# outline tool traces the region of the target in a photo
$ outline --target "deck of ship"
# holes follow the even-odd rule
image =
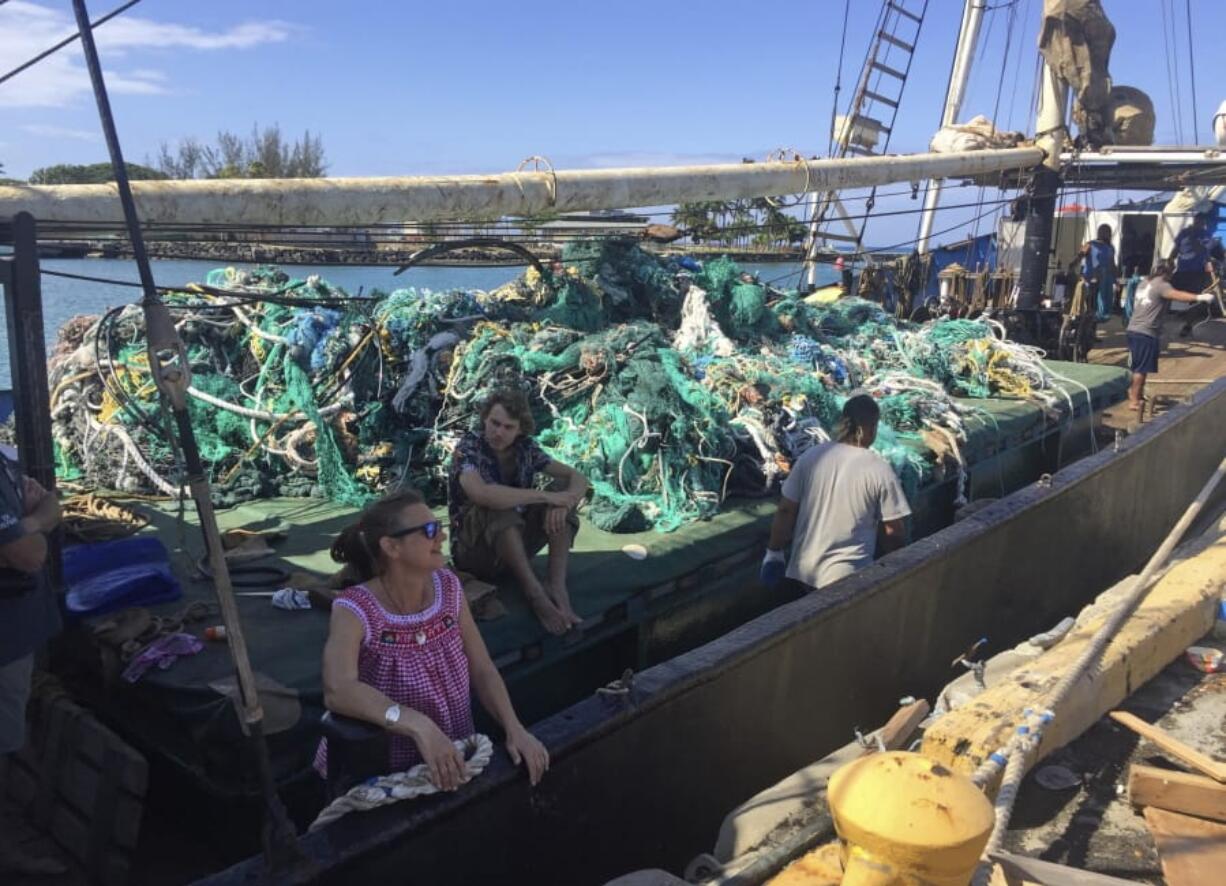
[[[1226,320],[1216,319],[1198,326],[1190,338],[1177,337],[1181,319],[1176,316],[1168,318],[1164,332],[1158,372],[1148,378],[1146,392],[1148,401],[1143,420],[1121,403],[1103,412],[1103,426],[1127,431],[1135,428],[1140,422],[1161,414],[1209,383],[1226,375]],[[1115,317],[1101,328],[1099,345],[1090,352],[1090,363],[1128,368],[1129,354],[1122,318]]]

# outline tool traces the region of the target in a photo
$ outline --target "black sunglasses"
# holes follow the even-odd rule
[[[419,531],[423,533],[428,540],[432,540],[436,538],[441,528],[441,523],[438,521],[431,521],[420,525],[402,528],[387,534],[387,538],[397,539]]]

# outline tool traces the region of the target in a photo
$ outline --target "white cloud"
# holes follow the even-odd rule
[[[245,22],[217,32],[130,16],[125,13],[95,31],[100,53],[106,65],[127,58],[132,51],[169,49],[195,51],[240,50],[286,41],[295,31],[295,26],[281,21]],[[89,95],[91,88],[79,47],[69,45],[0,86],[0,107],[59,107]],[[12,0],[0,6],[0,72],[11,70],[76,31],[75,20],[65,12],[23,0]],[[156,95],[169,93],[164,71],[146,66],[129,70],[106,69],[107,89],[116,94]]]
[[[100,134],[96,132],[52,125],[36,124],[25,124],[19,127],[21,131],[33,135],[56,139],[66,139],[93,142],[100,140]]]
[[[269,43],[284,42],[291,34],[294,28],[287,23],[276,21],[242,23],[223,32],[209,33],[193,27],[160,23],[145,19],[120,17],[98,29],[99,50],[153,47],[168,48],[183,48],[206,51],[228,49],[248,49]]]

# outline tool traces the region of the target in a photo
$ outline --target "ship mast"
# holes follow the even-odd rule
[[[1067,138],[1066,108],[1068,103],[1069,87],[1048,64],[1044,63],[1041,75],[1041,88],[1036,131],[1036,144],[1044,153],[1043,163],[1032,174],[1027,186],[1025,231],[1016,308],[1020,310],[1038,310],[1046,285],[1057,194],[1061,185],[1061,153]]]
[[[986,4],[985,0],[966,0],[953,63],[947,88],[946,99],[941,121],[941,128],[955,124],[965,98]],[[937,207],[939,203],[943,184],[938,178],[929,181],[920,222],[916,247],[921,254],[927,252]]]

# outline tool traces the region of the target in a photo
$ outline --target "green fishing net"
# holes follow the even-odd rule
[[[472,428],[481,398],[496,387],[517,386],[530,396],[541,445],[555,458],[581,470],[594,486],[586,514],[597,527],[612,531],[667,530],[713,515],[730,495],[769,495],[805,449],[830,437],[847,396],[867,389],[882,404],[883,420],[876,446],[912,493],[943,467],[932,436],[958,444],[965,412],[950,396],[1055,396],[1037,356],[1007,344],[988,323],[954,320],[917,326],[896,320],[875,303],[852,298],[821,305],[763,284],[726,258],[711,260],[689,278],[677,260],[655,257],[627,238],[569,243],[560,270],[530,271],[492,292],[403,288],[358,299],[318,277],[295,279],[275,268],[214,270],[201,287],[167,295],[192,367],[190,415],[219,505],[270,495],[315,495],[355,505],[405,485],[417,486],[435,505],[445,499],[449,455],[462,434]],[[142,313],[132,307],[76,326],[51,364],[57,469],[61,477],[103,487],[164,494],[181,479],[179,462],[147,364]]]

